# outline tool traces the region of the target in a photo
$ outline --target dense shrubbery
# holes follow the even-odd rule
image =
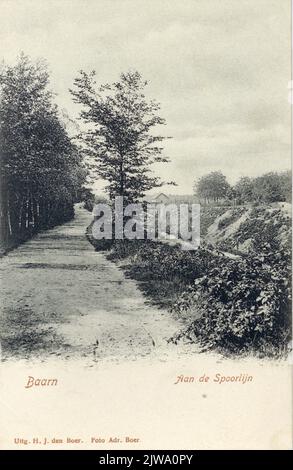
[[[240,261],[223,259],[207,273],[191,285],[187,291],[183,293],[174,306],[174,310],[183,311],[196,309],[199,313],[198,318],[189,325],[188,329],[177,336],[175,341],[183,336],[191,338],[196,337],[205,349],[217,347],[233,352],[253,349],[267,353],[278,351],[290,341],[290,304],[291,300],[290,277],[289,267],[290,263],[289,252],[278,253],[267,255],[258,255],[254,254]]]
[[[177,246],[169,246],[169,245],[146,240],[126,241],[115,242],[109,258],[114,260],[132,257],[131,264],[131,272],[140,271],[146,277],[150,276],[155,279],[166,279],[170,280],[177,277],[186,283],[190,283],[194,280],[203,275],[209,268],[215,257],[205,250],[189,251],[180,250]]]
[[[109,259],[122,263],[129,276],[139,281],[142,289],[153,302],[160,306],[171,308],[179,295],[187,289],[188,285],[209,270],[211,265],[215,262],[215,257],[208,252],[203,250],[197,251],[183,251],[176,246],[169,246],[165,244],[145,240],[137,240],[129,241],[115,241],[109,256],[108,254]]]

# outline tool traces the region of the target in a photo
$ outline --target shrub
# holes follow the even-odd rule
[[[206,271],[214,258],[207,250],[201,249],[194,251],[186,251],[182,250],[176,246],[170,246],[166,244],[155,242],[148,240],[125,240],[123,241],[116,241],[110,254],[109,258],[113,260],[120,260],[128,257],[132,257],[130,271],[133,272],[138,270],[143,271],[152,278],[169,280],[176,277],[187,283],[191,283],[195,279],[203,275]]]
[[[187,293],[183,294],[175,305],[175,309],[180,311],[195,308],[200,311],[200,316],[190,324],[188,328],[174,338],[175,342],[183,336],[196,337],[205,349],[220,348],[233,352],[255,348],[265,344],[277,345],[286,338],[289,342],[290,334],[290,313],[291,298],[289,264],[289,252],[267,256],[254,254],[240,261],[230,260],[223,261],[199,279],[194,282]]]

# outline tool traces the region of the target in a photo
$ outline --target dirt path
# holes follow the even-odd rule
[[[91,214],[77,206],[75,220],[64,225],[42,233],[10,253],[1,260],[1,314],[0,318],[2,359],[20,358],[45,360],[49,357],[59,357],[67,359],[83,357],[90,361],[133,359],[151,354],[162,358],[173,348],[177,348],[179,354],[186,351],[174,345],[168,345],[166,339],[181,327],[167,312],[154,308],[147,304],[135,281],[125,278],[124,273],[102,253],[95,252],[85,237],[85,230],[91,220]]]

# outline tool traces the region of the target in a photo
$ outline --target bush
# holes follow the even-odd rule
[[[174,306],[175,310],[182,311],[196,308],[200,311],[200,315],[189,327],[174,338],[175,342],[183,336],[197,338],[204,349],[219,348],[232,352],[244,350],[258,349],[266,343],[278,348],[282,342],[290,340],[290,313],[291,297],[289,263],[290,257],[289,252],[266,256],[256,254],[240,261],[230,260],[223,261],[195,282],[181,297]]]
[[[176,277],[187,283],[191,283],[195,279],[203,275],[209,267],[214,258],[207,250],[201,249],[194,251],[185,251],[176,246],[172,246],[162,243],[155,242],[148,240],[126,240],[122,241],[116,241],[113,246],[109,259],[116,260],[124,259],[132,256],[130,272],[143,271],[145,275],[149,276],[152,278],[169,280]]]
[[[201,250],[201,256],[198,251],[194,252],[182,251],[177,247],[147,240],[126,240],[122,241],[115,241],[107,259],[121,262],[128,275],[140,282],[140,287],[144,292],[157,306],[171,308],[179,295],[184,292],[191,283],[197,278],[203,275],[214,261],[214,257],[206,250]]]

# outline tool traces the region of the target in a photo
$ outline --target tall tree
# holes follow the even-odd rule
[[[254,198],[256,201],[263,202],[272,203],[270,202],[284,201],[286,200],[286,196],[285,192],[286,188],[283,184],[285,182],[281,179],[279,174],[275,172],[271,172],[263,175],[254,179],[253,182],[254,189],[253,190]]]
[[[227,181],[225,176],[219,171],[215,171],[201,177],[197,182],[196,180],[194,188],[199,199],[203,199],[207,202],[212,200],[217,202],[218,200],[226,197],[230,188],[230,186]]]
[[[29,58],[22,54],[15,66],[3,66],[0,72],[0,139],[1,189],[0,197],[1,223],[1,239],[7,242],[28,238],[33,232],[63,222],[73,216],[73,200],[75,192],[85,178],[80,156],[76,148],[72,143],[60,118],[57,108],[53,103],[52,93],[48,89],[49,77],[46,66],[41,62],[33,63]]]
[[[156,101],[147,99],[143,91],[147,84],[138,72],[121,73],[119,81],[97,87],[95,79],[95,71],[88,74],[82,71],[74,83],[75,87],[71,92],[76,102],[82,105],[81,118],[88,125],[87,130],[82,137],[85,152],[90,161],[94,162],[91,166],[92,171],[108,183],[107,189],[111,199],[117,195],[124,196],[127,201],[132,202],[143,196],[148,189],[159,187],[164,183],[158,178],[153,176],[151,172],[151,165],[156,162],[168,162],[167,158],[162,155],[162,148],[159,144],[166,138],[158,135],[152,135],[152,129],[166,123],[158,114],[160,107]]]

